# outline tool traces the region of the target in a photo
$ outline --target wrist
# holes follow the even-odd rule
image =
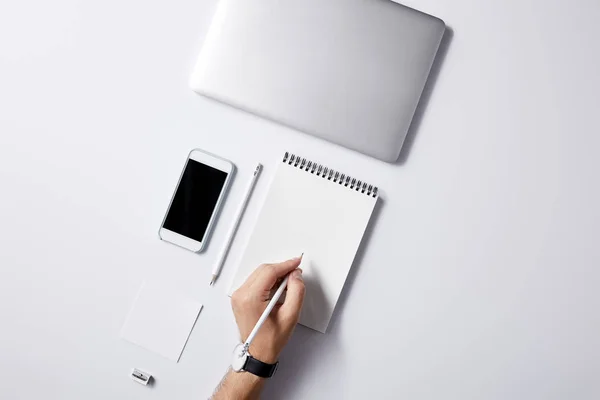
[[[274,364],[278,361],[279,357],[279,352],[272,348],[272,346],[268,346],[252,343],[249,348],[249,354],[256,359],[265,363],[270,364]]]
[[[264,378],[269,378],[273,376],[277,370],[278,362],[267,363],[255,357],[245,344],[239,344],[234,348],[231,366],[233,371],[238,372],[248,372],[254,375]],[[258,352],[266,359],[272,360],[271,356],[267,356],[263,353]]]
[[[235,373],[235,371],[231,371],[231,373],[239,375],[239,380],[250,387],[255,387],[262,386],[263,384],[266,380],[266,378],[260,377],[251,373],[247,371],[243,371],[239,373]]]
[[[261,391],[264,385],[265,379],[246,372],[237,373],[230,369],[221,383],[212,399],[217,400],[239,399],[241,400],[258,399]]]

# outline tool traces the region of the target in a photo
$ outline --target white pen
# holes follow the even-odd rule
[[[289,274],[284,278],[279,287],[271,299],[266,308],[259,319],[251,332],[246,340],[244,344],[244,349],[247,353],[250,345],[261,327],[278,301],[285,289],[287,285],[289,277]]]
[[[259,163],[256,167],[250,182],[249,183],[242,201],[239,207],[234,221],[230,229],[225,243],[219,255],[216,263],[213,268],[210,286],[215,282],[218,276],[226,258],[232,242],[238,228],[247,205],[260,172],[263,166]]]

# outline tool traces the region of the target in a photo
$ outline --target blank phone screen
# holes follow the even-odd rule
[[[227,177],[227,173],[193,160],[189,159],[171,205],[163,226],[164,228],[197,241],[202,242]]]

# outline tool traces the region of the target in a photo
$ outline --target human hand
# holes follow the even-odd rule
[[[277,304],[258,332],[250,347],[249,352],[256,359],[271,364],[277,362],[280,353],[288,341],[298,321],[304,298],[305,288],[302,276],[302,272],[298,267],[302,259],[296,258],[277,264],[263,264],[257,268],[240,288],[233,293],[231,301],[234,314],[240,333],[242,342],[245,341],[265,309],[275,291],[284,277],[289,273],[286,298],[283,304]]]

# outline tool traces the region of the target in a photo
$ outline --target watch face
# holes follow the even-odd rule
[[[247,359],[248,355],[244,350],[244,345],[242,344],[238,344],[240,345],[236,346],[233,352],[231,367],[235,372],[239,372],[242,371]]]

